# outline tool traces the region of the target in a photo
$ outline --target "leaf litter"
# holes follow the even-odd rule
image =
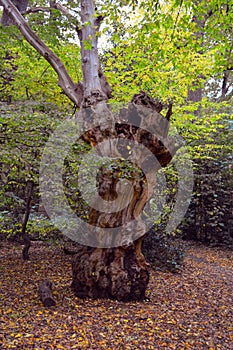
[[[1,261],[0,302],[0,349],[40,350],[59,349],[102,349],[117,350],[150,349],[161,350],[166,349],[233,350],[233,252],[226,249],[204,247],[195,243],[187,245],[184,266],[181,272],[176,274],[151,270],[146,300],[142,302],[131,302],[125,303],[112,300],[100,300],[80,299],[74,296],[70,288],[71,280],[71,258],[66,256],[59,247],[42,243],[34,243],[30,251],[31,260],[24,262],[21,258],[21,246],[16,246],[11,243],[1,243],[0,257]],[[49,278],[53,284],[53,295],[57,303],[55,307],[47,308],[43,307],[38,294],[38,288],[40,281],[45,278]]]

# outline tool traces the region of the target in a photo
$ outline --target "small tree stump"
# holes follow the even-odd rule
[[[39,292],[40,298],[44,306],[47,307],[55,306],[56,304],[55,300],[53,299],[52,292],[52,282],[48,280],[44,280],[46,281],[42,281],[39,287]]]

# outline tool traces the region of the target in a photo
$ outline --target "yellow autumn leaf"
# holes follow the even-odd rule
[[[21,333],[19,333],[15,335],[15,338],[19,338],[23,336],[23,334]]]

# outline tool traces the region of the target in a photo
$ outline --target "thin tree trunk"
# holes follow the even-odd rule
[[[202,87],[196,87],[200,84],[199,80],[200,81],[204,79],[204,74],[200,74],[197,78],[196,82],[193,82],[192,86],[189,87],[188,92],[188,100],[195,103],[201,102],[203,93],[203,91]],[[204,46],[203,45],[204,35],[204,30],[205,22],[212,14],[211,10],[204,17],[200,19],[197,15],[194,15],[192,20],[196,25],[196,31],[194,34],[194,40],[198,40],[197,41],[201,40],[200,47]],[[201,111],[201,104],[199,104],[197,108],[194,112],[195,117],[196,116],[200,115]],[[199,54],[202,54],[202,49],[200,49]],[[198,0],[197,5],[200,1]]]
[[[30,238],[29,237],[27,233],[27,225],[31,210],[31,205],[33,189],[33,182],[28,180],[26,189],[27,193],[27,196],[26,207],[22,225],[22,228],[21,235],[23,239],[24,245],[24,247],[22,251],[23,259],[25,260],[29,260],[29,251],[31,244]]]

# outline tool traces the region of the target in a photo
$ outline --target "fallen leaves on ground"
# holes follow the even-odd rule
[[[1,261],[0,316],[0,349],[44,350],[55,349],[107,349],[112,350],[123,349],[127,350],[140,349],[158,349],[233,350],[233,253],[229,251],[218,248],[211,249],[195,244],[188,246],[183,270],[178,274],[151,271],[151,278],[147,294],[148,299],[142,303],[134,302],[126,303],[109,300],[83,300],[75,297],[70,289],[71,277],[71,262],[58,247],[35,242],[30,251],[31,260],[24,262],[21,257],[21,247],[9,243],[1,245],[0,254]],[[56,307],[44,308],[39,300],[38,287],[41,279],[49,278],[54,284],[54,297],[57,303]]]

